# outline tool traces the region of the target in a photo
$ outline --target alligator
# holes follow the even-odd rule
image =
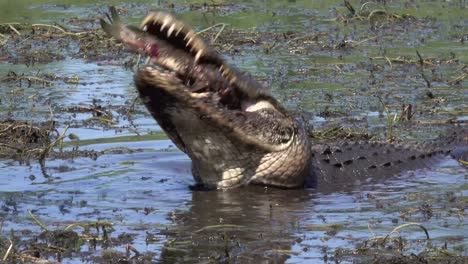
[[[383,177],[428,166],[438,159],[451,153],[466,158],[468,138],[468,130],[460,126],[431,143],[419,144],[359,141],[313,142],[299,120],[291,115],[258,81],[231,66],[190,27],[169,13],[161,12],[149,12],[139,28],[123,24],[115,8],[110,8],[109,22],[101,18],[101,26],[108,35],[127,45],[130,49],[147,57],[147,64],[136,71],[134,82],[142,101],[160,126],[179,149],[186,153],[192,161],[192,174],[198,185],[207,188],[223,189],[252,184],[258,184],[283,188],[314,187],[324,190],[333,185],[347,184],[377,175]]]

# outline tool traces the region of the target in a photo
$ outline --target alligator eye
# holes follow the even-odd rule
[[[192,88],[192,92],[196,92],[200,89],[194,88],[194,83],[195,85],[196,80],[192,78],[186,78],[185,83],[185,84],[187,87],[191,87]]]
[[[200,115],[199,118],[201,120],[208,120],[211,118],[207,115]]]
[[[281,142],[284,143],[288,142],[291,138],[292,134],[293,133],[291,128],[287,127],[288,128],[284,128],[284,129],[279,131],[280,137]]]

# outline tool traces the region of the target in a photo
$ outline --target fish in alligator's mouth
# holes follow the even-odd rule
[[[149,62],[135,73],[135,84],[143,102],[161,127],[175,144],[191,158],[193,175],[198,184],[208,188],[225,188],[248,184],[263,184],[287,188],[302,187],[309,172],[311,150],[307,134],[297,120],[289,115],[285,109],[271,96],[265,90],[260,83],[229,66],[221,56],[204,42],[195,31],[169,13],[152,12],[144,20],[140,28],[133,27],[122,24],[115,9],[111,8],[110,24],[101,19],[104,31],[126,44],[132,49],[147,57]]]

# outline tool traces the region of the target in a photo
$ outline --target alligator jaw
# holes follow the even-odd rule
[[[161,12],[152,12],[142,21],[141,27],[144,31],[148,32],[159,39],[165,39],[174,46],[193,54],[195,63],[199,61],[202,56],[205,57],[206,53],[210,50],[205,44],[204,41],[199,38],[194,30],[188,27],[183,23],[179,21],[173,16],[169,14]]]
[[[135,76],[135,84],[145,105],[172,141],[192,159],[193,174],[197,182],[208,188],[226,188],[251,183],[272,185],[286,188],[303,186],[310,162],[310,146],[304,131],[295,119],[291,118],[275,99],[265,92],[261,85],[254,80],[246,77],[232,68],[191,29],[169,14],[157,12],[148,14],[141,26],[145,36],[136,42],[146,39],[147,43],[138,51],[150,56],[150,65],[139,70]],[[286,159],[295,159],[289,166],[284,166]]]

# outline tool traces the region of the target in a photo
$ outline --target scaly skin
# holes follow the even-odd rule
[[[464,127],[454,127],[452,130],[430,142],[414,143],[395,143],[360,141],[339,141],[313,142],[312,152],[313,152],[312,164],[315,182],[311,185],[315,186],[322,192],[331,192],[341,189],[346,186],[368,182],[370,180],[382,180],[399,174],[405,171],[409,171],[424,168],[428,168],[435,163],[449,155],[458,160],[466,160],[468,155],[468,130]]]
[[[426,165],[418,159],[431,160],[442,154],[447,154],[454,146],[447,145],[439,149],[384,145],[370,142],[325,144],[318,142],[312,146],[305,130],[258,82],[242,74],[227,64],[221,56],[204,42],[191,28],[170,14],[159,12],[152,12],[144,19],[140,29],[122,24],[115,9],[111,7],[111,24],[101,20],[104,31],[126,44],[132,49],[150,58],[150,63],[135,74],[135,84],[143,102],[161,127],[175,144],[191,158],[193,175],[198,184],[206,188],[229,188],[249,184],[260,184],[286,188],[295,188],[307,185],[325,190],[334,184],[351,183],[356,180],[364,179],[376,171],[382,176],[393,175],[407,169],[414,169]],[[466,144],[466,132],[463,133],[461,143]]]

